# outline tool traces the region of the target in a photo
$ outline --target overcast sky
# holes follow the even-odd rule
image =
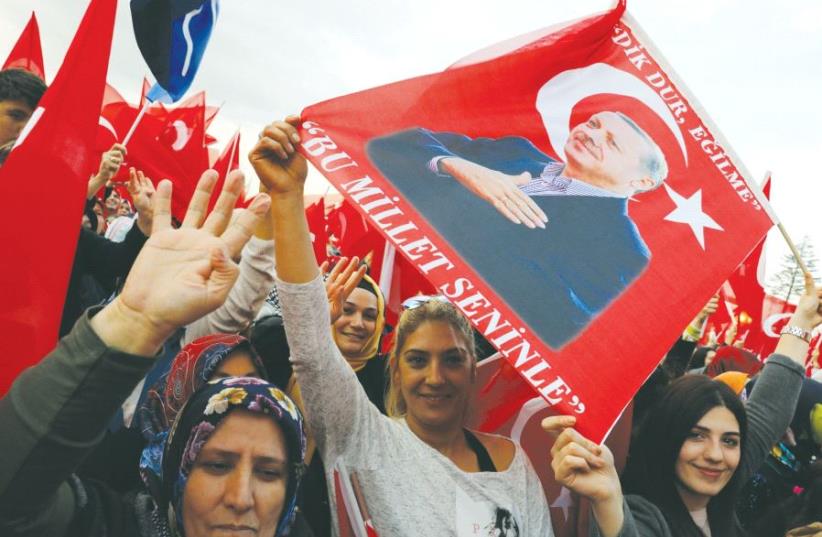
[[[206,89],[209,104],[224,105],[211,131],[223,144],[238,127],[242,130],[244,155],[264,123],[297,111],[312,103],[381,84],[441,70],[471,52],[510,37],[609,8],[612,0],[527,1],[523,0],[418,0],[414,2],[390,0],[321,0],[297,2],[270,0],[222,0],[218,23],[191,91]],[[768,169],[774,172],[771,203],[796,241],[809,234],[816,249],[822,253],[822,176],[815,158],[822,158],[822,7],[820,0],[665,0],[629,0],[628,8],[713,119],[758,183]],[[0,59],[4,58],[34,9],[41,27],[47,78],[52,79],[88,2],[84,0],[3,0],[0,12]],[[142,76],[149,73],[135,44],[127,1],[120,1],[108,80],[129,100],[137,99]],[[772,233],[768,243],[768,273],[775,271],[786,246]],[[311,174],[308,191],[323,193],[328,186],[318,174]]]

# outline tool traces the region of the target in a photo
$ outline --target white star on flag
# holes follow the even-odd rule
[[[552,508],[560,508],[562,511],[564,519],[567,523],[568,518],[569,510],[575,507],[573,498],[570,493],[569,489],[562,487],[559,495],[556,499],[550,506]]]
[[[690,227],[703,250],[705,250],[704,237],[704,229],[707,228],[721,231],[725,230],[708,215],[702,211],[702,193],[700,188],[691,197],[687,198],[680,195],[665,183],[665,189],[669,196],[677,207],[663,219],[673,222],[686,224]]]

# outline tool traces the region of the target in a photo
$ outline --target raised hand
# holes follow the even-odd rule
[[[623,513],[621,485],[612,454],[606,446],[596,444],[584,437],[572,427],[577,423],[573,416],[551,416],[543,420],[541,424],[544,430],[556,438],[551,450],[552,459],[551,463],[556,481],[572,491],[589,499],[592,503],[595,518],[603,536],[614,536],[619,534],[624,520]]]
[[[811,275],[805,273],[805,289],[787,326],[807,331],[806,335],[799,335],[785,332],[781,335],[774,352],[789,357],[799,365],[804,367],[810,339],[810,332],[822,322],[820,298],[821,290],[817,288]]]
[[[98,175],[106,177],[104,182],[109,180],[116,175],[125,158],[126,152],[126,147],[121,144],[115,143],[109,150],[102,155],[98,173]]]
[[[528,171],[518,176],[507,175],[461,158],[450,157],[442,159],[440,163],[442,169],[451,175],[472,192],[492,205],[495,209],[512,222],[516,224],[523,224],[532,229],[538,227],[544,229],[548,218],[542,210],[531,197],[521,191],[518,186],[525,184],[532,179]]]
[[[330,313],[330,323],[334,324],[342,314],[344,305],[347,298],[360,282],[367,269],[366,265],[360,265],[359,258],[355,256],[349,260],[345,258],[341,258],[335,265],[329,274],[325,282],[326,292],[328,297]],[[328,271],[329,262],[325,260],[320,267],[320,272],[324,274]]]
[[[318,270],[304,213],[303,189],[307,173],[307,164],[303,155],[297,152],[299,137],[297,129],[301,119],[297,116],[289,116],[283,121],[275,121],[264,128],[257,143],[249,155],[249,160],[256,172],[261,183],[261,190],[266,190],[270,193],[278,278],[284,282],[297,283],[305,283],[315,278]]]
[[[305,158],[296,150],[300,140],[297,128],[301,119],[297,116],[289,116],[283,121],[276,121],[266,126],[260,134],[259,140],[249,154],[249,160],[256,172],[263,188],[272,193],[275,197],[290,194],[295,194],[302,198],[304,184],[307,173],[307,166]]]
[[[126,150],[125,146],[115,143],[110,149],[102,154],[98,173],[91,177],[88,183],[87,190],[87,199],[91,199],[111,178],[115,176],[123,162],[126,154]]]
[[[142,171],[136,170],[133,167],[129,169],[129,181],[127,187],[138,215],[137,224],[143,234],[150,237],[153,221],[153,197],[156,191],[152,181],[144,175]]]
[[[171,228],[171,182],[161,181],[154,196],[154,216],[151,236],[134,263],[121,294],[92,320],[92,327],[108,346],[124,351],[147,356],[154,354],[174,330],[191,322],[214,310],[224,302],[238,274],[238,268],[230,259],[238,254],[249,239],[258,218],[267,211],[270,203],[267,195],[261,193],[236,221],[228,225],[233,204],[242,188],[242,174],[229,175],[212,214],[202,224],[202,217],[208,204],[208,196],[217,180],[215,174],[206,172],[201,178],[182,226],[178,229]]]
[[[816,285],[811,274],[805,272],[804,277],[804,291],[789,324],[794,325],[807,330],[810,330],[822,323],[822,313],[820,313],[822,306],[820,299],[822,292]]]

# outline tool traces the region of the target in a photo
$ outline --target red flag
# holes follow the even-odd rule
[[[444,72],[403,81],[313,105],[302,112],[301,151],[370,223],[455,303],[540,395],[559,412],[578,414],[578,429],[594,440],[600,440],[684,326],[763,237],[772,224],[765,200],[747,186],[748,175],[716,128],[620,3],[612,10],[506,48],[510,53],[485,55],[482,62],[465,62]],[[549,222],[529,228],[512,211],[522,204],[545,211]],[[632,169],[614,166],[618,154],[631,155]]]
[[[2,67],[2,70],[16,68],[25,70],[35,75],[45,81],[45,72],[40,39],[39,28],[34,11],[32,13],[31,18],[21,33],[16,43]]]
[[[93,147],[105,85],[116,7],[115,0],[91,0],[58,73],[17,142],[17,146],[0,170],[0,179],[6,191],[0,198],[0,211],[5,221],[0,227],[0,238],[13,262],[0,264],[0,294],[4,299],[0,320],[7,346],[0,381],[0,392],[4,392],[20,371],[38,361],[55,346],[85,199],[89,170],[95,157]],[[49,220],[42,220],[25,234],[21,234],[15,223],[29,219],[27,206],[19,200],[37,199],[50,207]],[[49,237],[47,247],[31,237]],[[43,189],[42,182],[50,178],[49,187]]]
[[[139,106],[141,109],[147,102],[147,95],[150,89],[151,89],[151,85],[147,78],[144,76],[142,83],[141,90],[141,96]]]
[[[317,201],[306,208],[305,213],[308,224],[315,255],[318,265],[327,259],[327,252],[328,236],[324,198],[320,197]]]
[[[731,276],[728,281],[734,292],[738,306],[737,315],[739,323],[739,334],[749,331],[745,341],[745,347],[754,351],[766,343],[767,337],[761,329],[762,313],[766,293],[762,282],[764,278],[764,263],[765,259],[762,255],[765,241],[764,238],[750,255],[737,269]],[[769,198],[772,177],[768,176],[762,187],[765,197]]]
[[[218,174],[218,180],[213,191],[216,192],[221,192],[225,180],[229,172],[233,170],[239,169],[239,161],[240,133],[238,130],[228,142],[222,153],[217,159],[212,167]],[[217,197],[213,195],[209,205],[209,214],[216,202]]]
[[[98,125],[97,135],[95,144],[96,150],[102,152],[107,150],[115,143],[121,140],[136,117],[138,110],[127,102],[113,86],[106,84]]]
[[[367,262],[369,266],[369,274],[375,281],[379,281],[382,266],[382,262],[385,243],[385,239],[354,206],[349,200],[344,200],[339,207],[329,215],[329,229],[337,238],[337,245],[340,249],[341,255],[349,257],[357,256]]]
[[[757,347],[749,347],[763,357],[767,356],[773,352],[777,344],[781,330],[785,327],[792,316],[796,306],[780,298],[767,294],[764,299],[761,320],[761,326],[762,336],[758,343]]]
[[[182,106],[176,107],[168,111],[164,127],[158,137],[158,142],[175,155],[175,157],[185,169],[198,174],[208,168],[208,157],[205,145],[205,119],[206,109],[204,92],[200,92]]]
[[[181,106],[168,109],[160,103],[151,104],[135,131],[127,146],[128,150],[126,165],[122,167],[118,179],[127,172],[128,166],[133,166],[141,170],[153,179],[168,178],[174,183],[175,195],[172,204],[172,213],[178,220],[182,219],[199,177],[209,166],[208,151],[204,144],[205,134],[204,127],[205,111],[204,95],[200,94],[197,102],[193,102],[188,106]]]

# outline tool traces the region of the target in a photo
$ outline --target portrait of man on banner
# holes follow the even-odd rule
[[[628,201],[660,186],[669,174],[665,156],[653,138],[627,114],[602,109],[571,128],[562,150],[563,160],[554,159],[524,137],[475,138],[460,133],[434,132],[419,126],[370,140],[366,152],[374,165],[445,239],[551,348],[558,350],[578,336],[598,314],[619,296],[646,268],[652,255],[628,212]]]

